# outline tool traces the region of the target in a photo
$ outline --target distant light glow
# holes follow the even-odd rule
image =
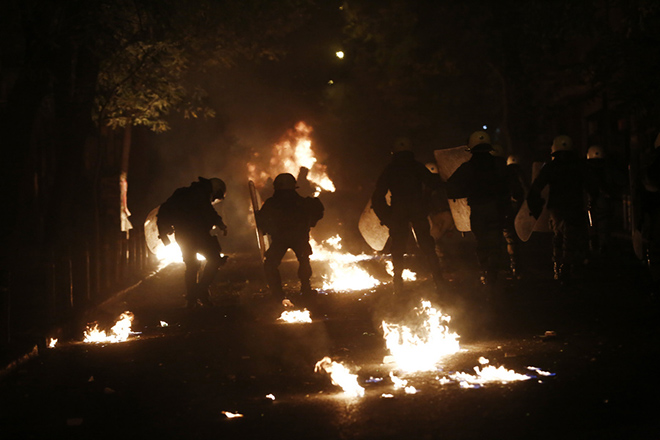
[[[329,80],[328,83],[328,85],[333,85],[334,83],[334,81],[333,80]]]
[[[485,130],[487,130],[487,125],[483,125],[482,128]]]
[[[337,58],[342,59],[343,59],[345,55],[343,51],[337,51],[336,54]]]

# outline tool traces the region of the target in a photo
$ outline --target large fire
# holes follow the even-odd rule
[[[434,370],[443,357],[458,352],[460,348],[458,340],[460,335],[449,331],[450,316],[442,314],[440,310],[433,307],[430,301],[422,301],[420,307],[415,308],[417,320],[409,325],[388,323],[383,321],[382,326],[387,347],[391,355],[386,359],[393,361],[399,369],[407,373]]]
[[[365,391],[363,387],[358,384],[357,379],[357,375],[353,374],[343,365],[332,360],[327,356],[316,363],[314,372],[324,371],[330,375],[333,386],[334,385],[340,386],[348,397],[360,397],[364,396]]]
[[[294,129],[289,130],[286,135],[278,144],[274,145],[269,163],[261,167],[253,162],[248,164],[249,178],[254,181],[257,186],[264,186],[269,177],[273,178],[281,173],[289,173],[297,177],[302,167],[308,170],[307,180],[316,188],[315,196],[322,191],[335,192],[335,187],[332,181],[327,175],[326,166],[318,163],[313,151],[310,136],[313,128],[301,121],[295,125]]]
[[[115,325],[111,328],[109,334],[104,330],[99,330],[97,323],[93,323],[92,327],[88,326],[84,333],[84,342],[89,343],[110,343],[123,342],[127,340],[131,333],[131,327],[134,316],[131,312],[127,311],[121,314]]]

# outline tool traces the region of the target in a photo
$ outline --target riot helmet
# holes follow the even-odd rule
[[[560,151],[571,151],[573,148],[573,144],[572,140],[569,136],[561,135],[554,138],[551,148],[551,154],[554,154]]]
[[[219,199],[221,200],[224,199],[226,191],[226,185],[224,181],[218,178],[211,178],[209,180],[211,184],[212,193],[211,194],[212,200]]]
[[[481,131],[475,131],[469,136],[468,141],[468,151],[473,152],[488,152],[493,150],[491,143],[490,137],[487,132]]]
[[[519,156],[515,155],[509,155],[507,159],[507,165],[518,164],[518,165],[520,164],[520,160]]]
[[[279,174],[274,180],[273,183],[274,190],[295,190],[297,187],[297,183],[295,178],[292,174],[288,173]]]
[[[593,159],[601,159],[605,157],[604,150],[601,146],[597,145],[590,146],[587,152],[587,158],[588,160]]]
[[[407,151],[412,151],[412,145],[411,140],[405,137],[398,137],[395,141],[393,145],[392,150],[393,153]]]
[[[438,174],[439,171],[438,170],[437,164],[434,162],[429,162],[425,164],[426,168],[434,174]]]

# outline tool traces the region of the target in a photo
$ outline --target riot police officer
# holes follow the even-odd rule
[[[470,209],[470,227],[474,235],[477,246],[476,252],[481,272],[481,282],[487,286],[491,286],[495,283],[502,260],[504,244],[503,233],[505,216],[509,209],[510,199],[509,183],[507,176],[506,160],[500,156],[492,155],[493,148],[488,134],[483,131],[478,131],[471,134],[468,140],[468,150],[472,154],[471,158],[460,166],[450,177],[447,182],[447,196],[453,199],[466,198]]]
[[[395,293],[401,291],[403,287],[402,273],[404,268],[404,254],[412,226],[418,245],[424,256],[438,290],[442,289],[444,283],[438,258],[435,251],[435,242],[430,233],[430,227],[428,218],[430,201],[427,190],[440,188],[442,183],[438,175],[433,173],[423,164],[415,159],[411,143],[407,138],[398,138],[395,142],[392,151],[391,161],[378,178],[372,197],[372,206],[381,223],[389,228],[390,244],[393,267],[393,284]],[[392,201],[388,204],[386,195],[390,192]]]
[[[552,250],[554,276],[562,285],[566,285],[570,280],[574,267],[586,258],[587,249],[588,219],[585,198],[585,191],[590,189],[587,179],[584,161],[574,152],[572,139],[564,134],[554,138],[551,148],[552,161],[545,164],[532,184],[527,199],[531,214],[538,219],[546,202],[541,196],[541,192],[547,185],[549,188],[547,206],[550,228],[553,233]]]
[[[210,231],[215,227],[222,231],[226,236],[227,228],[222,219],[212,205],[212,201],[225,199],[226,185],[220,178],[214,178],[208,179],[199,177],[197,182],[193,182],[190,186],[177,189],[159,208],[157,216],[157,225],[160,239],[166,246],[170,244],[169,235],[174,233],[181,250],[186,269],[184,277],[186,289],[187,308],[192,308],[200,304],[206,306],[212,306],[209,294],[209,288],[220,266],[226,261],[226,257],[221,254],[221,247],[216,237],[211,235]],[[201,264],[197,257],[197,253],[205,257],[204,269],[198,281],[198,274]]]
[[[297,186],[296,179],[291,173],[283,173],[278,175],[273,181],[274,195],[266,200],[261,208],[256,214],[256,220],[260,229],[271,237],[271,244],[265,254],[265,272],[270,291],[274,298],[280,301],[286,299],[279,270],[279,266],[288,249],[292,249],[295,254],[299,265],[297,274],[300,281],[300,291],[304,302],[312,301],[316,292],[312,289],[310,280],[312,275],[312,269],[310,264],[311,246],[309,242],[310,238],[310,231],[324,215],[324,207],[321,201],[315,197],[304,197],[298,194],[296,190]]]

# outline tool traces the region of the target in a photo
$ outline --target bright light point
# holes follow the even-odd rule
[[[267,397],[266,398],[273,401],[275,400],[275,396],[273,394],[269,394],[265,396]]]
[[[160,321],[160,326],[163,327],[168,327],[168,323],[164,321]]]
[[[333,80],[329,80],[328,83],[328,85],[333,85],[334,83],[334,81]]]
[[[344,58],[344,52],[342,51],[337,51],[336,54],[337,58],[342,59]]]
[[[50,338],[48,341],[48,348],[55,348],[57,344],[58,340],[57,338]]]
[[[487,125],[483,125],[482,127],[485,131],[487,129]]]

